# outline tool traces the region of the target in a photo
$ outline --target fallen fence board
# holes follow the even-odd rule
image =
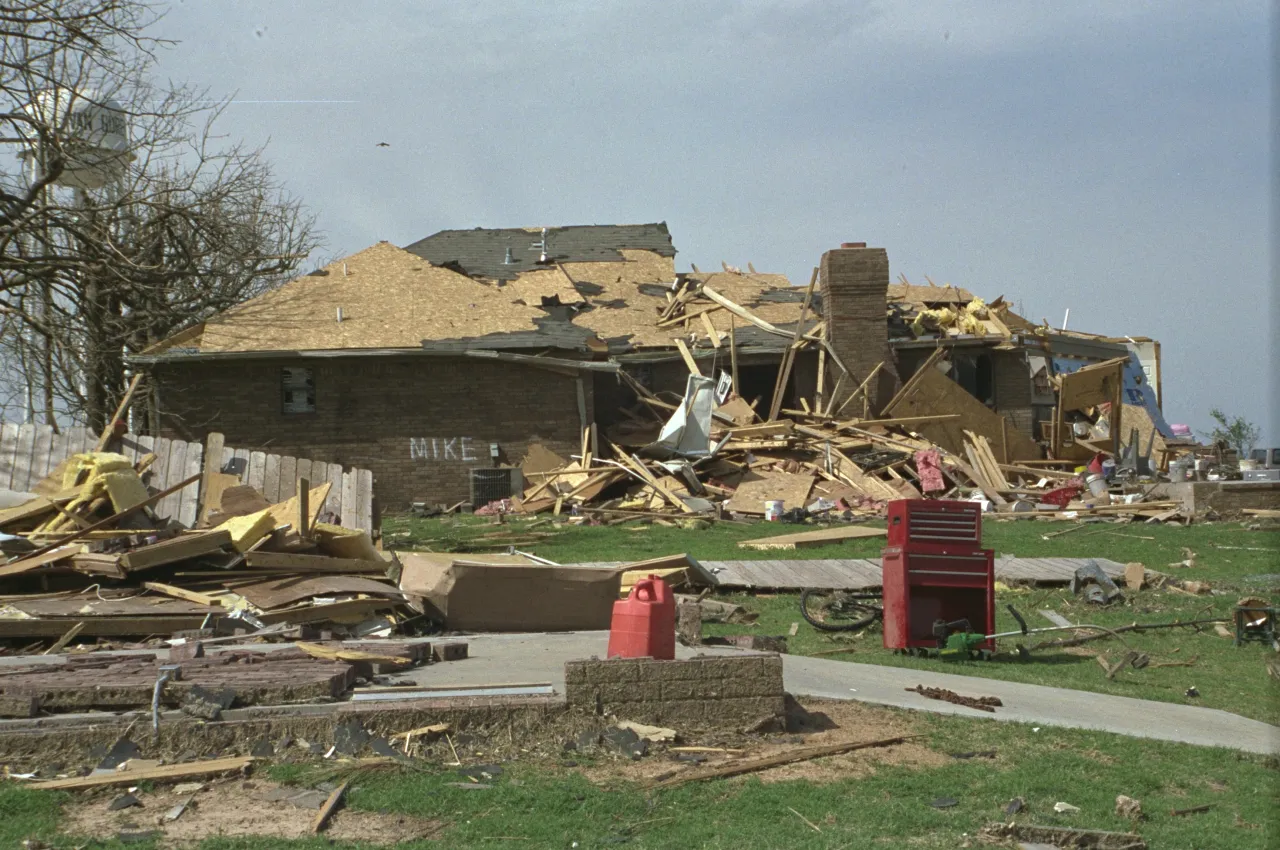
[[[760,550],[809,548],[817,546],[829,545],[850,540],[874,537],[883,537],[887,535],[887,530],[860,526],[850,526],[816,530],[741,541],[737,544],[741,548],[748,548]]]

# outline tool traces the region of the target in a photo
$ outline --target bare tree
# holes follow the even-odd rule
[[[35,143],[47,157],[42,173],[27,181],[14,181],[0,171],[0,240],[6,241],[34,224],[31,218],[43,191],[58,180],[75,151],[67,149],[68,138],[30,109],[39,93],[57,90],[91,77],[125,79],[140,56],[147,56],[160,41],[145,36],[145,30],[157,17],[150,4],[142,0],[6,0],[0,7],[0,111],[0,131],[5,142]],[[78,69],[74,79],[67,72],[69,65]],[[12,280],[0,277],[0,291]]]
[[[49,423],[68,415],[98,427],[110,416],[126,384],[125,357],[289,278],[316,245],[312,219],[278,183],[260,148],[220,147],[213,127],[226,102],[211,104],[205,92],[185,87],[161,89],[150,82],[151,59],[139,29],[103,34],[117,43],[110,49],[85,49],[74,39],[49,49],[34,64],[7,64],[9,114],[26,151],[25,174],[12,175],[0,204],[8,204],[0,229],[0,350],[20,371],[27,387],[40,387],[39,401],[28,391],[28,415],[38,408]],[[125,113],[130,126],[127,142],[107,149],[68,117],[85,105]],[[103,183],[64,188],[86,163],[109,175]],[[116,8],[122,20],[141,21],[144,7]],[[47,1],[46,6],[79,7],[87,3]]]

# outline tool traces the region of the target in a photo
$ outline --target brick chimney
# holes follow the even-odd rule
[[[841,385],[841,398],[835,399],[837,406],[850,396],[880,362],[885,362],[878,376],[869,387],[870,411],[873,415],[889,400],[898,381],[896,369],[888,343],[887,290],[889,283],[889,266],[886,249],[868,248],[864,242],[850,242],[823,254],[820,269],[820,283],[827,338],[833,351],[851,373]],[[862,414],[861,402],[846,409],[846,414],[857,416]]]

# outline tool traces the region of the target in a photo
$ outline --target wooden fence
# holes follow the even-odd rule
[[[307,478],[314,487],[327,480],[332,486],[320,515],[339,518],[341,526],[373,532],[372,490],[373,476],[370,470],[353,468],[345,471],[340,465],[225,446],[221,451],[220,471],[238,475],[243,483],[256,487],[271,504],[294,496],[297,478]],[[99,434],[83,427],[65,427],[55,434],[50,426],[0,422],[0,488],[23,492],[29,490],[71,454],[93,451]],[[201,443],[127,434],[112,448],[136,462],[150,452],[157,456],[144,478],[149,487],[159,492],[203,471],[205,447]],[[189,527],[195,526],[200,485],[198,481],[161,500],[154,509],[158,517],[175,519]]]

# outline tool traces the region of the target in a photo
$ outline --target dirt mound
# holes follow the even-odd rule
[[[297,806],[285,800],[271,801],[277,784],[257,781],[232,781],[212,784],[194,795],[177,793],[171,788],[159,788],[150,792],[139,790],[134,792],[143,805],[110,812],[109,805],[124,793],[119,790],[75,798],[64,807],[63,831],[70,835],[104,839],[123,833],[157,832],[157,845],[163,848],[184,848],[211,836],[295,838],[309,837],[316,810]],[[399,843],[434,837],[442,829],[442,823],[401,815],[359,811],[343,808],[331,819],[324,835],[338,841],[362,841],[370,844],[391,846]],[[177,820],[164,823],[165,812],[188,799],[194,800]]]

